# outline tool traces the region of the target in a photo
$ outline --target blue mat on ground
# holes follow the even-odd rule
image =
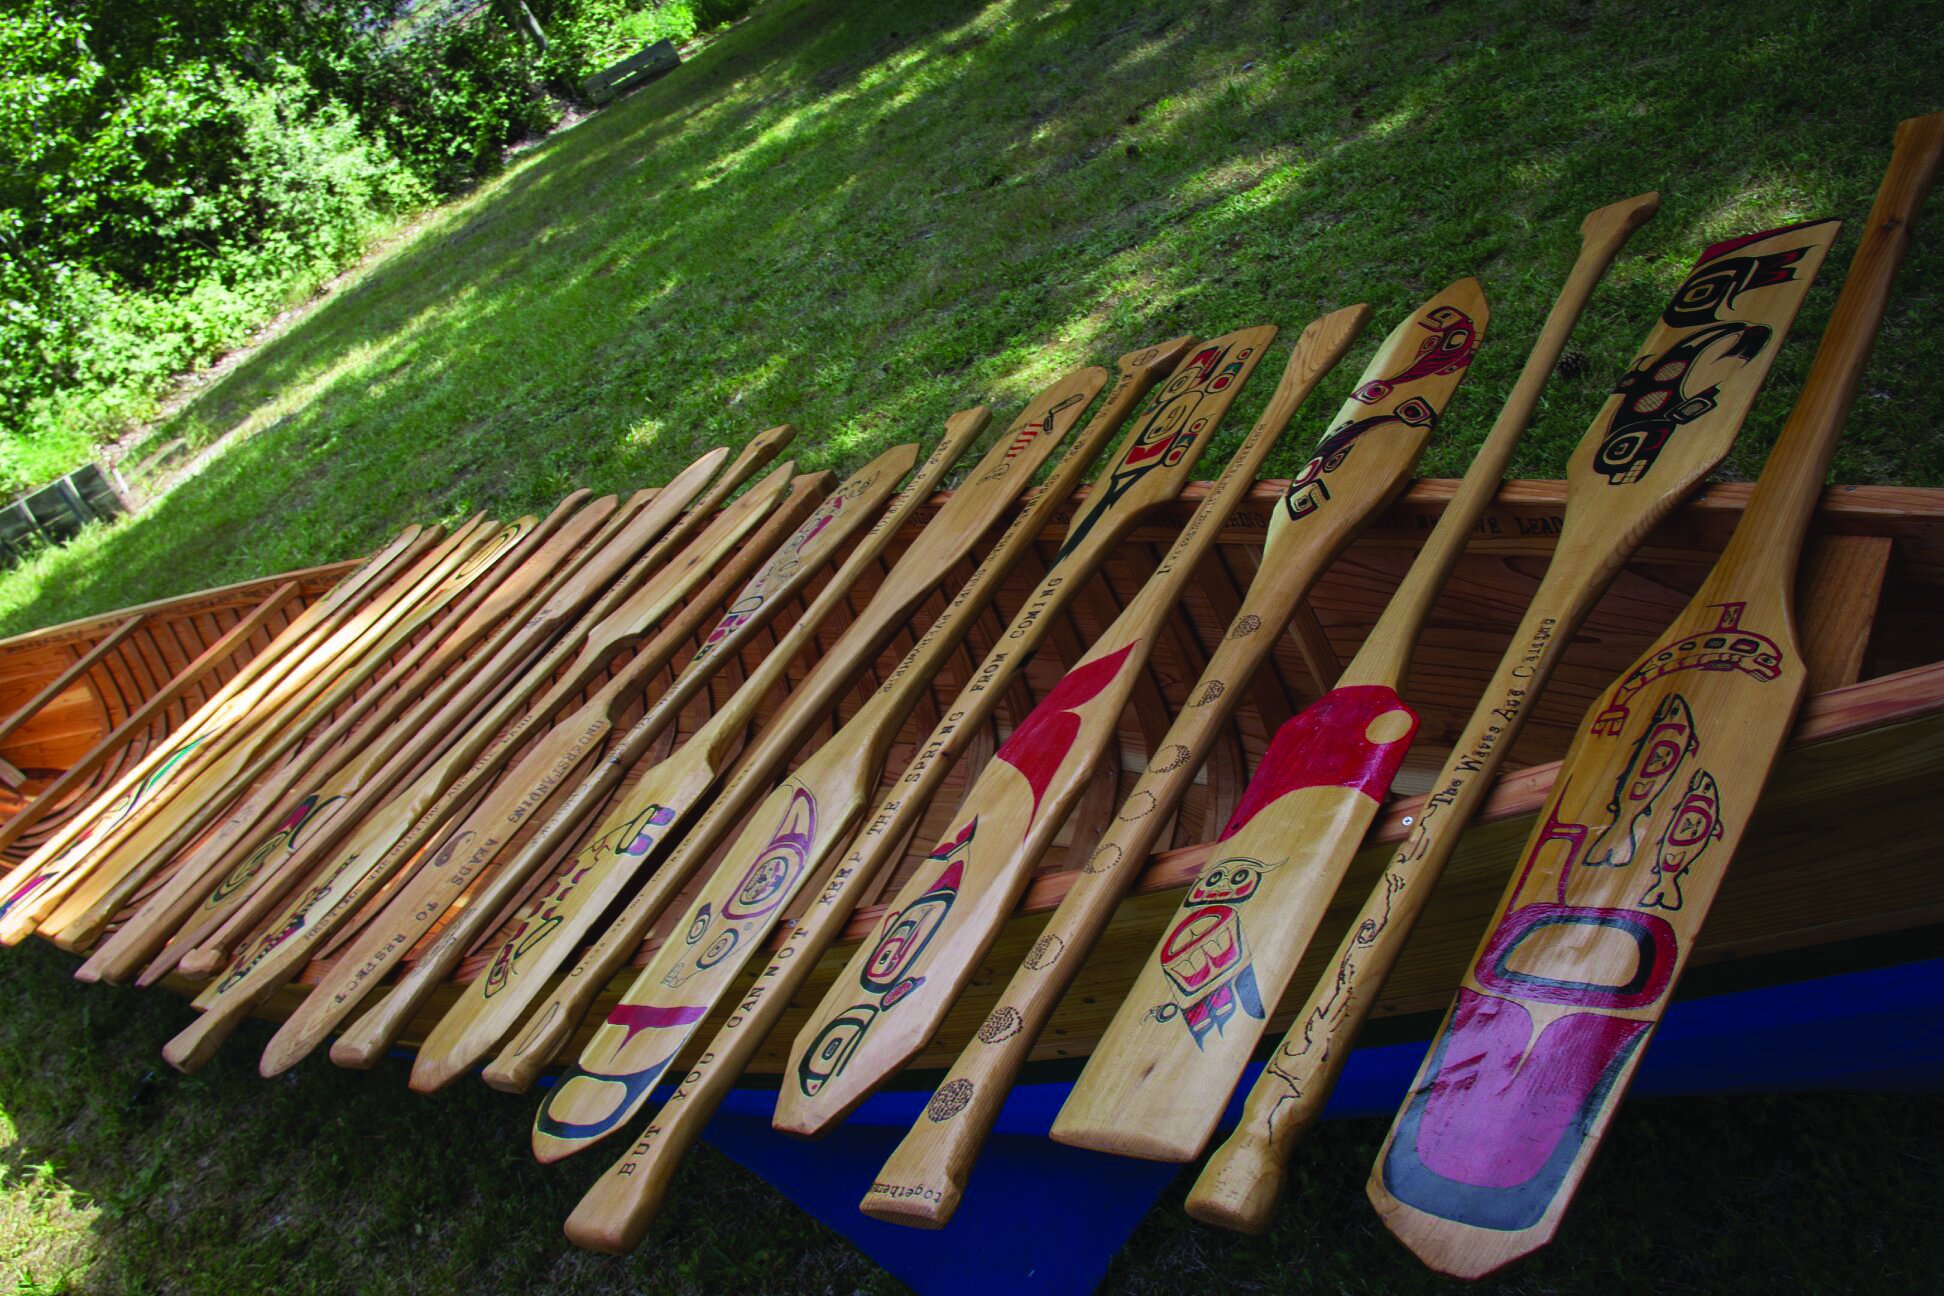
[[[938,1232],[917,1231],[869,1219],[855,1207],[930,1095],[925,1092],[877,1094],[825,1139],[808,1144],[771,1131],[772,1093],[738,1090],[721,1108],[705,1136],[721,1150],[766,1179],[923,1296],[1090,1291],[1179,1168],[1063,1148],[1044,1137],[1069,1088],[1062,1083],[1021,1085],[1011,1096],[952,1223]],[[1820,1090],[1933,1091],[1944,1088],[1944,958],[1694,999],[1673,1004],[1641,1065],[1632,1096]],[[1330,1118],[1389,1115],[1397,1109],[1427,1047],[1417,1042],[1356,1050],[1327,1109]],[[1258,1068],[1252,1068],[1223,1124],[1231,1127]]]

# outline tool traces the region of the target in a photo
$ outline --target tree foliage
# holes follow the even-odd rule
[[[0,0],[0,486],[17,487],[61,471],[86,455],[90,443],[149,413],[171,377],[240,343],[271,314],[312,291],[402,216],[495,170],[508,145],[548,127],[591,64],[633,37],[685,36],[748,7],[746,1],[528,0],[553,39],[544,55],[479,0]]]

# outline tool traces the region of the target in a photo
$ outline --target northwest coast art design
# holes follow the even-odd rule
[[[1779,677],[1786,655],[1773,638],[1740,626],[1746,604],[1735,602],[1716,606],[1719,615],[1715,626],[1679,636],[1658,648],[1649,658],[1619,683],[1590,730],[1601,737],[1621,734],[1630,714],[1630,700],[1647,684],[1666,675],[1687,670],[1738,671],[1764,683]]]
[[[1607,809],[1611,822],[1587,852],[1585,863],[1589,866],[1624,867],[1632,863],[1660,797],[1676,777],[1685,761],[1700,749],[1689,705],[1680,694],[1669,694],[1657,708],[1646,732],[1634,743],[1628,763],[1618,775]]]
[[[1627,1015],[1652,1007],[1667,993],[1680,953],[1678,934],[1655,910],[1677,911],[1683,903],[1680,883],[1721,835],[1718,783],[1704,767],[1705,733],[1686,697],[1672,692],[1663,698],[1621,765],[1602,825],[1578,824],[1558,817],[1570,791],[1562,784],[1527,852],[1512,904],[1483,947],[1443,1034],[1435,1047],[1428,1082],[1412,1090],[1381,1168],[1385,1186],[1399,1200],[1431,1214],[1485,1228],[1519,1231],[1539,1223],[1575,1162],[1610,1091],[1650,1033],[1653,1021]],[[1608,953],[1583,967],[1614,969],[1596,980],[1547,975],[1545,950],[1560,938]],[[1623,879],[1650,841],[1656,844],[1647,885]],[[1720,669],[1691,654],[1679,669]],[[1530,1005],[1541,1005],[1546,1024],[1535,1032]],[[1510,1143],[1498,1134],[1510,1124],[1526,1133]],[[1595,731],[1590,742],[1620,737]],[[1419,1140],[1427,1125],[1438,1137]]]
[[[1661,318],[1671,327],[1696,329],[1660,355],[1642,356],[1611,390],[1623,397],[1595,455],[1594,464],[1615,485],[1634,483],[1644,477],[1674,432],[1716,408],[1720,383],[1689,394],[1683,383],[1701,361],[1733,359],[1746,363],[1763,354],[1775,332],[1767,326],[1720,320],[1720,311],[1733,308],[1742,293],[1795,280],[1795,265],[1807,255],[1810,245],[1759,256],[1728,257],[1728,252],[1775,235],[1771,231],[1711,246],[1671,300]]]
[[[1155,469],[1178,464],[1208,427],[1208,415],[1196,416],[1204,399],[1227,390],[1255,352],[1254,346],[1206,346],[1178,369],[1152,401],[1151,411],[1138,434],[1109,473],[1107,483],[1069,530],[1055,558],[1053,566],[1076,549],[1101,518]]]
[[[1326,478],[1342,466],[1360,439],[1379,428],[1394,424],[1429,430],[1436,427],[1439,409],[1420,397],[1409,397],[1387,410],[1362,419],[1349,419],[1329,431],[1317,446],[1310,460],[1291,482],[1281,502],[1291,520],[1300,520],[1317,512],[1331,497]],[[1474,321],[1458,308],[1446,306],[1431,311],[1419,325],[1435,334],[1422,343],[1416,359],[1396,374],[1364,384],[1352,396],[1361,403],[1372,404],[1394,392],[1398,386],[1463,369],[1471,363],[1478,347],[1478,331]]]
[[[941,927],[955,902],[977,827],[976,817],[954,838],[934,849],[927,857],[927,865],[944,864],[944,868],[926,890],[901,911],[889,916],[860,978],[860,986],[868,998],[846,1009],[825,1025],[799,1063],[796,1080],[805,1096],[814,1096],[828,1080],[841,1073],[875,1020],[921,986],[925,978],[910,974]]]
[[[1391,394],[1398,386],[1454,372],[1468,366],[1476,350],[1477,336],[1474,322],[1462,311],[1450,306],[1439,306],[1416,323],[1432,335],[1422,341],[1414,358],[1396,373],[1366,382],[1351,393],[1352,398],[1366,404],[1373,404]]]
[[[1287,863],[1287,859],[1268,863],[1247,857],[1221,860],[1202,875],[1182,904],[1186,912],[1162,940],[1156,955],[1169,982],[1173,998],[1148,1010],[1148,1019],[1162,1024],[1179,1018],[1199,1049],[1210,1032],[1221,1032],[1239,1011],[1261,1020],[1265,1015],[1241,923],[1240,908],[1256,893],[1263,875]]]
[[[554,877],[543,892],[528,904],[508,936],[499,946],[484,976],[483,995],[490,997],[509,985],[518,960],[543,940],[561,923],[562,905],[600,860],[612,854],[640,858],[652,850],[664,831],[677,820],[674,808],[651,802],[610,831],[596,836],[579,851],[567,869]]]
[[[695,952],[675,965],[662,979],[662,985],[675,989],[699,972],[719,964],[737,948],[748,925],[763,919],[794,892],[816,838],[817,811],[815,798],[801,786],[794,790],[769,841],[739,879],[736,889],[713,915],[705,905],[697,914],[683,940]]]
[[[270,858],[278,854],[293,855],[303,847],[313,831],[333,818],[339,806],[350,799],[344,794],[328,796],[316,791],[302,799],[263,842],[225,876],[203,902],[203,911],[217,910],[237,891],[255,877]]]
[[[1347,685],[1333,690],[1280,727],[1218,841],[1231,841],[1266,808],[1294,792],[1313,787],[1345,787],[1381,802],[1414,738],[1418,719],[1389,686]],[[1220,1034],[1239,1012],[1261,1021],[1266,1015],[1242,921],[1242,909],[1259,890],[1265,874],[1288,863],[1233,855],[1212,864],[1186,896],[1154,956],[1170,987],[1171,1000],[1148,1009],[1144,1019],[1161,1024],[1180,1018],[1199,1050],[1211,1031]]]

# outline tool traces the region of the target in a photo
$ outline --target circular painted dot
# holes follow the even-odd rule
[[[1374,718],[1367,727],[1365,733],[1366,740],[1374,744],[1387,744],[1403,738],[1412,729],[1413,717],[1407,709],[1395,708]]]

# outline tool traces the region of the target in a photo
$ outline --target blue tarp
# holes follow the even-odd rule
[[[930,1095],[907,1091],[877,1094],[825,1139],[807,1144],[770,1130],[773,1093],[739,1090],[720,1109],[705,1137],[844,1236],[923,1296],[1089,1291],[1180,1168],[1063,1148],[1044,1137],[1069,1087],[1063,1083],[1021,1085],[1012,1094],[954,1218],[942,1231],[917,1231],[869,1219],[855,1207]],[[1688,1000],[1672,1005],[1630,1091],[1633,1097],[1818,1090],[1934,1091],[1944,1087],[1944,958]],[[1328,1107],[1329,1118],[1390,1115],[1397,1109],[1428,1045],[1418,1042],[1358,1049]],[[1239,1116],[1243,1084],[1223,1123],[1226,1130]]]

